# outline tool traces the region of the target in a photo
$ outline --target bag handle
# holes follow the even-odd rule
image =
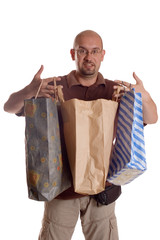
[[[64,88],[60,85],[57,86],[56,83],[56,78],[53,79],[55,92],[55,97],[56,103],[59,99],[60,102],[64,102],[64,98],[62,88]],[[35,99],[37,99],[39,93],[43,83],[43,78],[39,86],[39,87],[35,96]]]
[[[113,95],[115,94],[119,94],[121,90],[121,86],[117,86],[117,89],[114,90]],[[112,100],[118,102],[118,97],[112,97]]]
[[[39,87],[35,96],[35,99],[37,99],[39,93],[42,85],[43,83],[43,78],[42,80]]]
[[[64,87],[60,85],[57,86],[56,84],[56,80],[55,77],[53,81],[54,81],[55,95],[55,99],[57,103],[58,99],[60,102],[64,102],[64,98],[62,88]]]

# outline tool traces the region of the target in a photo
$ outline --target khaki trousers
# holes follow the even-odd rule
[[[118,240],[118,234],[116,218],[114,213],[115,207],[115,203],[110,204],[106,206],[104,205],[97,206],[97,202],[92,198],[87,196],[75,199],[67,200],[55,199],[50,202],[45,202],[45,209],[41,232],[40,233],[39,240],[71,240],[72,235],[77,221],[80,213],[80,217],[82,226],[83,233],[86,240]]]

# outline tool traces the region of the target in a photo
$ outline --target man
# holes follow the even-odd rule
[[[129,91],[131,87],[134,87],[136,92],[142,92],[144,123],[147,124],[155,123],[157,120],[157,111],[156,106],[150,95],[145,89],[141,80],[133,72],[133,76],[136,82],[135,84],[131,86],[130,83],[119,81],[114,82],[103,78],[99,71],[100,66],[105,54],[101,37],[96,32],[89,30],[82,32],[75,37],[73,48],[70,52],[73,61],[75,61],[76,66],[76,70],[71,72],[66,76],[56,78],[57,82],[63,86],[64,98],[67,100],[72,98],[76,98],[84,100],[95,100],[101,98],[108,99],[112,99],[112,97],[120,97],[120,94],[115,95],[114,90],[117,88],[118,84],[121,85],[121,90]],[[50,202],[45,203],[45,210],[42,229],[38,240],[52,239],[55,240],[67,240],[71,239],[79,214],[81,219],[83,232],[86,240],[118,240],[118,233],[116,219],[114,211],[115,209],[115,204],[114,200],[108,205],[102,205],[98,206],[96,201],[91,197],[78,194],[74,192],[73,187],[72,187]],[[29,99],[35,96],[42,80],[41,75],[44,66],[41,67],[34,77],[30,84],[18,92],[12,94],[4,106],[5,111],[21,115],[23,112],[24,99]],[[51,97],[54,93],[54,86],[49,83],[53,81],[53,78],[48,78],[43,80],[42,86],[39,93],[39,97]],[[110,185],[110,184],[106,182],[106,189]]]

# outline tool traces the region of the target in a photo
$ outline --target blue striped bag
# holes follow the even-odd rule
[[[145,152],[144,133],[143,116],[142,107],[142,100],[141,93],[135,93],[134,88],[130,91],[125,93],[121,99],[118,116],[118,121],[116,133],[116,140],[114,148],[112,153],[109,171],[107,180],[112,183],[116,185],[123,185],[129,183],[144,172],[146,169],[146,159]]]

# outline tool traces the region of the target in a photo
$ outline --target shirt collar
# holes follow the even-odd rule
[[[67,76],[67,82],[70,89],[72,86],[81,85],[78,81],[75,76],[75,72],[77,71],[74,70],[70,72]],[[106,83],[105,84],[105,79],[104,79],[102,74],[100,73],[98,73],[97,80],[95,84],[96,85],[105,85]]]

